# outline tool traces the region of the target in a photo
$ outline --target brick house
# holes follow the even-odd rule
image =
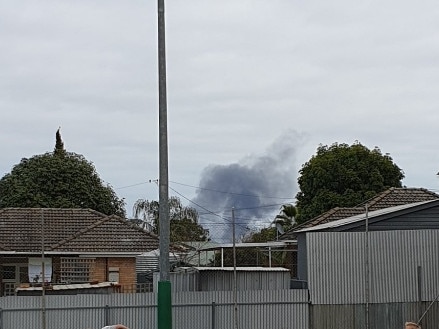
[[[117,282],[122,291],[135,291],[136,281],[136,256],[144,252],[157,249],[159,245],[158,237],[115,215],[108,216],[90,209],[28,208],[5,208],[0,210],[0,296],[11,295],[15,294],[15,288],[22,286],[41,286],[43,273],[47,285],[99,282]]]

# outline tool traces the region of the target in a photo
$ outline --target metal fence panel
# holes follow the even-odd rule
[[[354,305],[313,305],[311,312],[312,322],[311,329],[366,329],[366,314],[364,305],[356,304]],[[417,322],[422,314],[428,307],[430,303],[424,302],[420,305],[417,303],[398,303],[376,304],[371,304],[369,310],[369,328],[403,328],[406,321]],[[436,302],[428,312],[421,323],[422,328],[426,329],[431,328],[437,328],[439,321],[439,306]],[[419,313],[420,309],[423,312]]]
[[[306,237],[307,239],[307,252],[308,262],[307,266],[308,276],[308,287],[310,291],[311,301],[314,304],[351,304],[364,302],[365,277],[364,262],[364,233],[349,233],[331,232],[329,233],[308,233]]]
[[[155,307],[156,299],[154,294],[113,294],[109,295],[80,295],[58,296],[46,296],[44,299],[45,303],[46,329],[73,328],[100,328],[107,324],[122,322],[129,325],[137,323],[148,323],[153,326],[155,322],[156,311]],[[35,326],[42,327],[43,301],[42,297],[35,296],[21,297],[9,296],[0,298],[0,306],[3,314],[2,318],[1,329],[12,328],[31,328]]]
[[[439,283],[436,279],[439,275],[439,230],[418,230],[416,231],[385,231],[368,233],[369,259],[369,267],[366,266],[365,245],[367,235],[363,232],[329,232],[307,233],[308,281],[312,304],[348,304],[365,303],[367,294],[366,289],[367,267],[369,271],[369,303],[409,302],[426,301],[433,300],[439,293]]]
[[[278,290],[276,291],[246,291],[237,293],[238,327],[243,329],[366,329],[366,309],[364,304],[338,305],[308,305],[308,290]],[[47,329],[84,329],[89,328],[98,329],[105,325],[119,322],[127,324],[131,329],[156,328],[156,294],[150,293],[141,294],[118,294],[106,295],[46,296],[46,305]],[[233,292],[227,291],[215,292],[183,292],[173,295],[173,329],[231,329],[234,324],[234,301]],[[0,297],[0,329],[31,328],[41,328],[41,297]],[[420,303],[399,303],[369,304],[369,328],[401,328],[405,321],[417,321],[423,313],[430,305],[430,301]],[[431,307],[421,323],[423,328],[436,328],[439,321],[439,303],[435,302]]]
[[[123,323],[132,329],[156,328],[157,297],[156,293],[140,293],[138,294],[80,295],[58,296],[45,296],[46,329],[75,329],[100,328],[107,324]],[[299,328],[308,329],[308,290],[277,290],[273,291],[237,291],[237,311],[240,329],[292,328]],[[232,291],[214,291],[212,292],[182,292],[173,294],[173,329],[229,329],[234,322],[234,299]],[[0,329],[42,327],[42,297],[35,296],[19,297],[0,297]]]

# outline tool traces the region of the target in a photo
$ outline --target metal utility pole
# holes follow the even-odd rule
[[[237,329],[238,327],[238,318],[237,297],[237,277],[236,262],[237,264],[236,257],[236,236],[235,238],[236,231],[235,227],[236,225],[235,221],[234,206],[232,209],[232,233],[233,265],[233,289],[234,311],[234,328]]]
[[[45,287],[45,275],[46,277],[45,270],[45,239],[44,224],[45,226],[44,219],[44,209],[41,209],[41,259],[42,273],[42,291],[41,300],[42,318],[41,316],[42,324],[42,329],[46,329],[46,306]]]
[[[172,314],[171,291],[171,284],[169,280],[169,272],[170,268],[169,257],[170,233],[170,227],[168,197],[168,187],[169,183],[168,172],[168,152],[167,129],[167,105],[166,82],[166,62],[165,39],[165,23],[164,0],[158,0],[158,62],[159,84],[159,238],[160,258],[159,262],[160,276],[160,280],[158,284],[158,329],[172,329]]]
[[[369,219],[368,206],[366,203],[365,208],[365,309],[365,313],[366,329],[369,329],[370,324],[369,320],[370,294],[370,275],[369,252]]]

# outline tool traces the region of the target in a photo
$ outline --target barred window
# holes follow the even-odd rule
[[[91,258],[64,257],[63,257],[61,259],[60,278],[62,283],[80,283],[89,282],[92,271],[95,263],[95,259]]]
[[[6,266],[8,265],[4,266],[3,267],[3,280],[15,280],[16,276],[16,269],[15,265],[11,266]]]

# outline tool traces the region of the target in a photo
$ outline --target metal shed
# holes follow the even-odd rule
[[[170,277],[173,291],[232,291],[234,288],[234,267],[181,267],[170,273]],[[236,267],[236,286],[238,291],[253,290],[276,290],[289,289],[290,285],[290,273],[289,269],[278,267]],[[154,282],[156,283],[158,279],[158,273],[155,273]]]

